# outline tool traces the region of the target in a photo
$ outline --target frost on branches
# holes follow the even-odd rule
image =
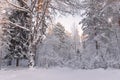
[[[105,68],[109,67],[116,68],[120,68],[120,45],[119,47],[120,41],[120,27],[119,22],[120,18],[119,14],[120,15],[119,11],[120,1],[118,0],[88,0],[83,0],[83,10],[86,12],[82,15],[84,15],[84,17],[81,23],[83,24],[84,35],[86,34],[90,36],[86,37],[89,39],[83,41],[84,43],[84,52],[83,50],[84,56],[84,62],[85,68]]]
[[[7,37],[5,38],[7,41],[8,49],[9,53],[4,58],[8,60],[8,65],[12,65],[12,61],[15,60],[16,64],[16,66],[19,66],[19,61],[22,59],[27,59],[28,61],[27,65],[28,64],[31,68],[32,67],[36,65],[36,55],[37,45],[43,41],[43,36],[44,36],[46,32],[46,28],[50,26],[48,25],[51,24],[52,20],[52,19],[57,12],[59,12],[65,14],[65,13],[72,14],[76,13],[80,7],[78,4],[81,1],[77,0],[73,2],[72,0],[67,1],[65,0],[60,1],[62,0],[6,0],[3,2],[8,3],[6,4],[10,7],[5,8],[5,13],[7,18],[5,19],[4,20],[2,24],[4,24],[5,29],[5,33]],[[68,7],[69,5],[69,9]]]

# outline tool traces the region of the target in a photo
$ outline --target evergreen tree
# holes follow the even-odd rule
[[[9,49],[8,47],[9,52],[10,53],[6,55],[5,58],[5,59],[9,59],[10,61],[9,65],[11,65],[11,61],[15,59],[16,61],[16,66],[19,66],[19,59],[26,58],[27,60],[28,55],[27,57],[28,46],[29,44],[27,40],[28,40],[28,36],[29,32],[25,30],[18,27],[14,27],[16,26],[12,24],[11,23],[9,28],[7,28],[7,33],[9,34],[8,41]],[[26,12],[20,11],[12,11],[14,12],[10,15],[9,20],[14,23],[19,23],[19,25],[29,27],[29,25],[25,25],[29,22],[27,22],[28,20],[27,21],[28,15],[27,16]]]

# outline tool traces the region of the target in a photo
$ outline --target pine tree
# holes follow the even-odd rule
[[[9,49],[9,54],[5,56],[5,59],[9,59],[12,60],[13,59],[14,60],[15,58],[16,62],[16,66],[19,66],[19,59],[26,58],[27,60],[27,55],[28,47],[29,43],[27,42],[28,38],[28,36],[29,32],[25,30],[18,27],[15,27],[15,25],[10,24],[10,26],[11,27],[7,28],[7,32],[9,35],[9,41],[8,42],[9,46],[8,51]],[[9,20],[14,23],[19,23],[19,25],[24,26],[26,25],[28,27],[30,26],[25,24],[29,22],[27,22],[28,14],[27,16],[26,12],[16,11],[12,11],[14,12],[10,15]],[[11,60],[9,64],[11,65]]]

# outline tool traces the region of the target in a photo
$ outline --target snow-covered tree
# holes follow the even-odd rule
[[[27,54],[27,58],[29,59],[29,64],[32,68],[35,64],[36,48],[38,43],[41,42],[42,42],[43,36],[45,35],[46,29],[49,25],[50,22],[51,24],[52,17],[50,17],[54,15],[54,14],[59,12],[63,14],[66,13],[73,14],[77,12],[80,7],[79,5],[80,1],[78,0],[75,1],[69,0],[70,1],[66,0],[6,0],[6,3],[11,6],[9,9],[6,9],[6,13],[7,12],[11,11],[11,13],[14,17],[16,15],[20,17],[17,17],[16,17],[18,21],[17,22],[15,18],[11,18],[14,20],[8,20],[10,19],[4,20],[5,25],[7,22],[7,24],[12,25],[16,28],[17,28],[21,29],[20,31],[19,29],[20,33],[18,32],[18,35],[22,36],[20,35],[25,32],[25,37],[26,36],[27,36],[27,40],[25,40],[27,44],[25,44],[24,41],[22,45],[27,46],[28,49],[26,53],[24,54]],[[20,50],[22,51],[23,54],[24,52],[24,50]],[[20,38],[19,36],[17,37],[14,38]],[[16,29],[15,28],[15,33],[16,31]],[[27,31],[28,34],[26,34]],[[19,48],[21,46],[20,44]],[[17,48],[16,48],[17,50],[19,49]],[[18,12],[19,14],[17,14]],[[20,16],[18,15],[20,14]],[[11,38],[10,40],[12,40]],[[17,36],[17,33],[16,35]],[[12,44],[13,46],[13,43]]]
[[[74,42],[73,46],[74,44],[75,51],[76,53],[79,52],[80,46],[80,37],[78,29],[78,26],[75,24],[73,24],[72,31],[72,37]]]
[[[19,66],[19,59],[26,58],[27,58],[27,54],[28,48],[29,43],[27,42],[28,38],[28,36],[29,32],[18,27],[14,27],[16,26],[11,24],[7,26],[10,26],[6,28],[7,30],[6,29],[6,34],[9,35],[8,40],[8,42],[7,42],[9,46],[8,51],[9,49],[9,55],[8,53],[5,57],[5,59],[10,59],[10,63],[8,64],[11,64],[12,60],[16,59],[16,66]],[[30,26],[25,24],[29,22],[28,21],[27,18],[29,17],[25,12],[15,11],[14,10],[10,16],[9,15],[9,20],[14,23],[19,23],[19,25],[24,26],[25,26],[25,25],[28,27]]]
[[[84,35],[86,34],[88,35],[87,40],[83,41],[84,43],[84,49],[83,53],[85,53],[83,57],[84,59],[84,64],[83,64],[85,68],[97,68],[101,67],[105,68],[110,67],[119,67],[120,54],[119,49],[120,49],[118,43],[119,45],[119,41],[120,41],[118,36],[119,32],[118,31],[120,30],[119,25],[119,1],[117,0],[83,0],[83,4],[84,14],[83,12],[84,17],[81,23],[83,25]]]
[[[66,63],[69,59],[68,58],[70,54],[69,50],[67,50],[71,48],[69,48],[71,43],[66,40],[69,40],[65,32],[65,28],[59,23],[57,23],[52,29],[49,35],[49,32],[46,36],[46,38],[44,42],[43,41],[43,45],[40,49],[39,47],[39,51],[37,51],[39,54],[38,66],[50,67],[51,66],[65,66]]]

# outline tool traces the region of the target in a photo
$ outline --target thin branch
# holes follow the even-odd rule
[[[49,7],[54,10],[60,11],[65,13],[72,14],[72,12],[71,11],[67,11],[67,10],[54,7],[51,5]]]
[[[29,7],[25,1],[23,0],[21,1],[28,7]]]
[[[24,12],[28,11],[26,12],[32,12],[28,9],[26,9],[23,7],[18,6],[12,3],[7,0],[5,1],[14,7],[22,11],[26,11]]]
[[[37,2],[37,0],[31,0],[31,7],[30,8],[33,13],[34,13],[34,8],[37,6],[35,6]]]
[[[25,30],[27,31],[31,31],[30,30],[24,27],[12,22],[7,20],[3,20],[5,21],[1,21],[0,24],[8,24],[9,23],[15,26]]]
[[[17,24],[10,21],[8,22],[18,27],[27,31],[31,31],[30,30],[24,27]]]
[[[28,6],[27,2],[26,2],[23,0],[22,1],[28,9],[32,12],[29,6]]]

